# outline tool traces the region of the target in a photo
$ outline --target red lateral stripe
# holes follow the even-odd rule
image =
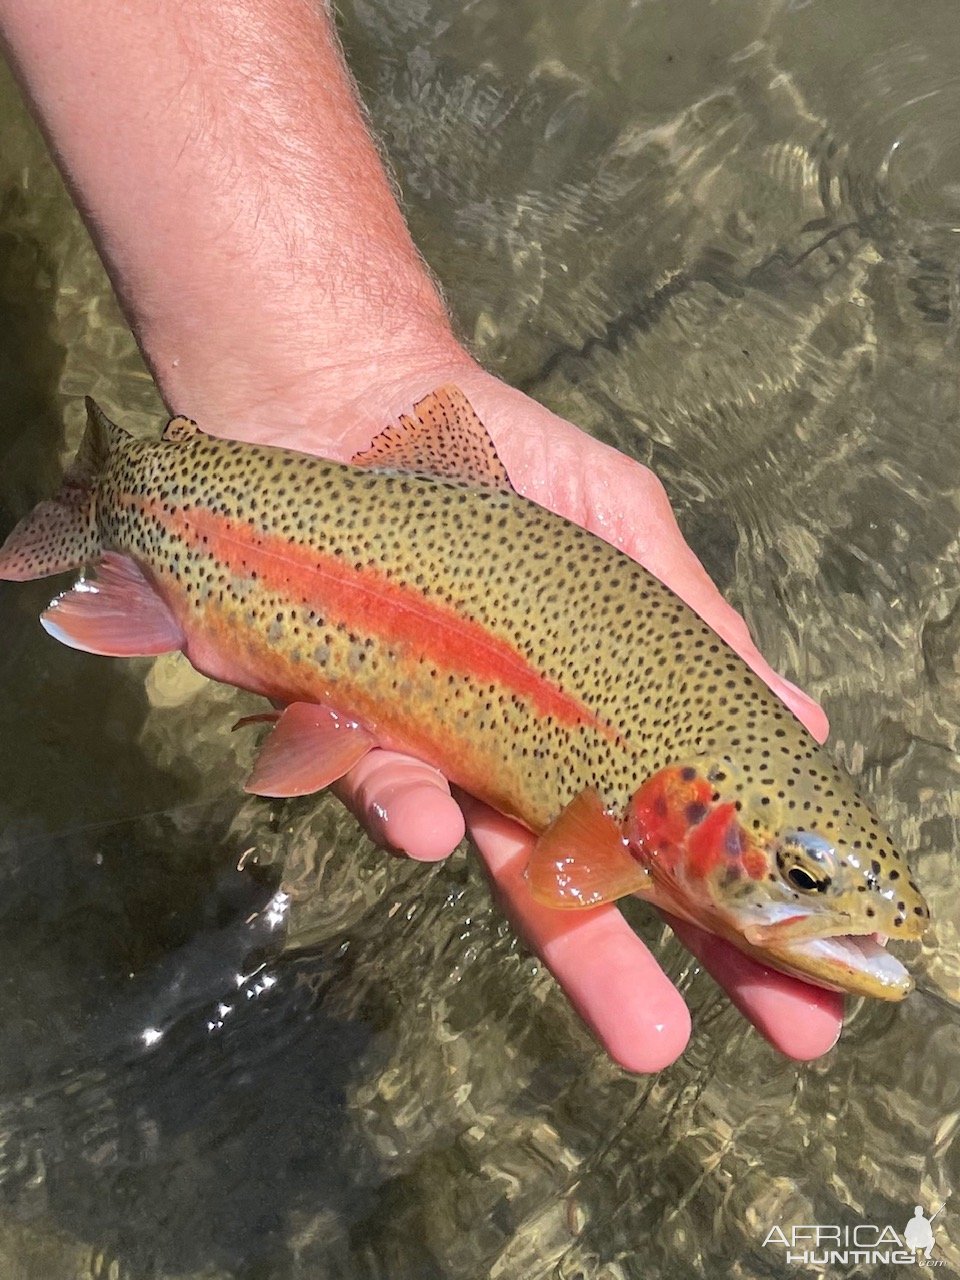
[[[597,717],[575,697],[558,688],[538,672],[516,649],[478,624],[460,616],[453,607],[426,599],[416,587],[390,579],[379,570],[357,567],[340,558],[277,536],[253,532],[249,525],[201,508],[172,514],[163,511],[158,502],[127,499],[147,514],[160,520],[176,538],[214,558],[237,577],[255,572],[263,585],[293,602],[312,606],[333,624],[342,624],[358,635],[372,635],[406,653],[413,653],[448,672],[467,673],[477,681],[499,685],[530,703],[537,713],[567,725],[590,725],[612,740],[621,737],[616,729]]]

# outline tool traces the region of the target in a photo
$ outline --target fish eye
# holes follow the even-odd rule
[[[778,843],[776,858],[780,872],[791,887],[803,893],[814,893],[825,892],[830,886],[837,867],[837,853],[830,842],[812,832],[786,832]]]
[[[788,870],[786,874],[789,881],[794,887],[805,892],[822,891],[829,885],[829,876],[819,880],[803,867],[796,865]]]

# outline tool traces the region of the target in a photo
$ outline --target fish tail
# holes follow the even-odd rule
[[[102,549],[96,513],[96,497],[99,480],[111,454],[130,437],[129,433],[109,420],[92,399],[86,398],[87,426],[75,458],[65,474],[60,488],[53,498],[40,503],[18,523],[0,548],[0,580],[25,581],[80,568],[99,557]]]

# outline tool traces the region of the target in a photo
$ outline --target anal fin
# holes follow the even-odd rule
[[[71,589],[55,599],[40,617],[41,625],[54,638],[71,647],[99,655],[120,657],[151,656],[181,649],[186,641],[182,630],[168,607],[135,562],[128,557],[111,552],[104,554],[97,566],[95,579],[82,579]]]
[[[284,797],[308,794],[321,790],[336,781],[377,744],[372,735],[355,722],[326,707],[308,703],[292,703],[283,710],[260,752],[244,787],[247,792],[264,796]]]
[[[540,837],[534,848],[527,871],[527,877],[532,895],[541,905],[565,909],[583,909],[596,906],[648,888],[651,882],[651,873],[633,858],[624,843],[620,823],[605,810],[596,790],[586,789],[574,798]]]

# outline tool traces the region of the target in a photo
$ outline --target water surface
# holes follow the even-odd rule
[[[0,1273],[35,1280],[311,1280],[318,1278],[601,1280],[798,1274],[764,1238],[772,1224],[889,1222],[901,1231],[917,1202],[935,1211],[941,1275],[959,1273],[960,949],[954,875],[960,793],[960,642],[958,294],[960,255],[960,28],[953,3],[595,0],[354,0],[341,6],[347,51],[399,179],[417,241],[443,283],[461,331],[490,368],[659,471],[692,542],[775,664],[826,702],[836,749],[914,859],[938,927],[919,964],[919,992],[902,1006],[852,1004],[839,1048],[802,1069],[769,1050],[643,910],[635,918],[694,1008],[695,1038],[681,1062],[653,1079],[633,1080],[607,1063],[491,905],[481,874],[463,852],[441,868],[414,867],[378,854],[330,797],[270,804],[239,791],[250,745],[227,730],[253,699],[203,681],[178,661],[109,663],[53,645],[35,625],[50,586],[0,587],[4,735],[0,741]],[[12,86],[3,82],[0,164],[0,517],[4,530],[50,488],[79,435],[82,394],[92,393],[134,430],[154,430],[160,407],[102,270]]]

